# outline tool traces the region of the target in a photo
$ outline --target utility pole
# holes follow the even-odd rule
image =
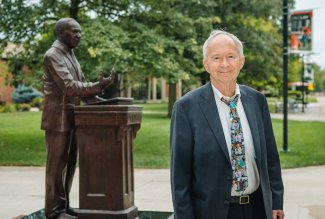
[[[288,96],[288,0],[283,0],[283,150],[284,152],[288,152],[288,114],[287,110]]]

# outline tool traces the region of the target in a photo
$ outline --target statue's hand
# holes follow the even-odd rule
[[[102,90],[103,89],[104,89],[109,86],[114,82],[116,74],[114,73],[116,72],[111,72],[110,76],[108,77],[104,77],[103,73],[101,73],[99,80],[99,82]]]

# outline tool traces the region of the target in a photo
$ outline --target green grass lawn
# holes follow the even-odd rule
[[[0,165],[13,165],[40,166],[45,165],[45,156],[44,135],[40,128],[40,122],[41,112],[21,112],[19,113],[4,113],[0,114]],[[136,138],[134,152],[135,166],[138,168],[168,168],[170,152],[169,149],[169,129],[170,119],[166,118],[167,104],[144,104],[143,119],[141,126]],[[288,134],[290,152],[287,153],[279,152],[283,168],[288,168],[315,165],[325,165],[325,137],[324,133],[325,127],[325,123],[319,122],[311,122],[289,121],[288,126],[289,133]],[[282,120],[273,120],[274,129],[279,149],[281,152],[282,146]]]
[[[135,164],[136,167],[153,168],[169,168],[169,158],[170,154],[169,145],[169,135],[170,119],[167,118],[167,104],[145,104],[143,109],[143,118],[141,128],[138,133],[135,142],[134,154]]]
[[[40,121],[41,113],[37,112],[20,112],[18,113],[0,113],[0,165],[18,165],[37,166],[45,164],[45,154],[44,137],[43,133],[40,129]]]

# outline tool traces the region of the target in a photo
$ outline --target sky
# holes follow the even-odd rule
[[[312,47],[315,54],[311,56],[311,60],[309,61],[312,61],[318,64],[323,69],[325,69],[325,1],[323,0],[296,0],[295,9],[295,10],[314,9],[313,12],[313,22],[312,26],[313,36],[313,43]]]

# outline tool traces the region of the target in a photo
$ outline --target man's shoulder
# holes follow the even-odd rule
[[[200,87],[194,89],[190,91],[183,96],[179,99],[176,102],[174,106],[176,108],[180,108],[187,111],[188,110],[196,110],[202,100],[211,93],[212,93],[213,96],[213,92],[210,83],[208,83]]]
[[[256,95],[261,96],[259,95],[263,96],[263,94],[259,91],[249,86],[240,84],[239,87],[240,87],[240,91],[244,93],[246,93],[252,95]]]
[[[56,41],[55,40],[49,49],[48,49],[44,55],[44,57],[52,57],[58,55],[62,55],[60,56],[64,55],[65,51],[64,45],[57,40]]]
[[[46,52],[43,57],[44,61],[49,62],[62,62],[64,61],[66,56],[62,51],[57,48],[53,47],[49,48]]]
[[[212,89],[210,83],[208,83],[204,85],[194,89],[190,91],[183,96],[177,101],[180,102],[184,102],[195,101],[199,100],[199,98],[203,96],[208,92],[209,92],[209,89]]]
[[[46,52],[44,55],[44,57],[50,57],[54,55],[52,54],[56,54],[58,52],[56,48],[51,46]]]
[[[261,103],[262,102],[264,102],[266,98],[264,94],[257,90],[253,88],[246,85],[239,85],[240,89],[241,95],[244,95],[252,98]]]

